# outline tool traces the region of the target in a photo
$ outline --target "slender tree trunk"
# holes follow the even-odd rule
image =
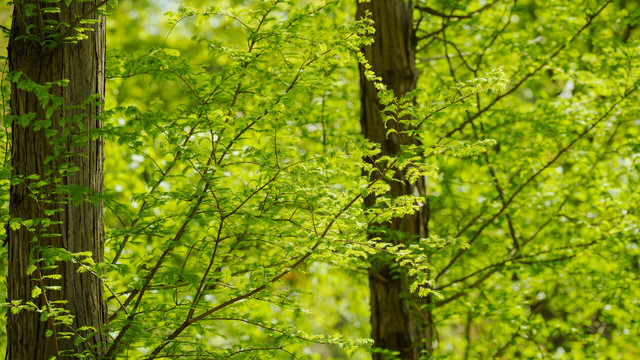
[[[391,260],[376,259],[372,264],[369,274],[371,298],[371,315],[372,335],[375,347],[399,352],[400,359],[417,359],[426,352],[430,354],[432,340],[431,313],[420,310],[417,305],[426,302],[409,295],[407,277],[398,271]],[[374,44],[363,49],[365,56],[376,75],[381,77],[388,89],[393,90],[396,97],[401,97],[407,92],[415,89],[418,74],[415,68],[415,40],[412,17],[412,2],[404,0],[373,0],[368,3],[357,2],[357,18],[362,18],[366,10],[370,12],[375,24]],[[400,139],[394,134],[386,138],[386,128],[381,117],[382,108],[378,102],[377,91],[373,83],[365,79],[361,68],[361,125],[364,136],[374,142],[381,144],[381,155],[395,155],[400,149]],[[383,237],[386,241],[394,243],[425,237],[427,232],[426,215],[422,209],[418,212],[393,221],[385,226],[388,230]],[[397,172],[396,176],[399,181],[390,182],[390,196],[397,196],[424,193],[424,181],[418,181],[414,186],[405,181],[402,172]],[[372,206],[376,198],[370,197],[364,200],[367,206]],[[384,354],[373,354],[373,360],[385,360]],[[405,135],[401,141],[406,144],[410,141]],[[370,234],[373,238],[379,234]]]
[[[54,305],[66,309],[74,317],[71,325],[54,324],[54,318],[45,319],[39,312],[23,310],[16,314],[9,310],[7,327],[8,339],[7,359],[45,359],[62,354],[89,352],[99,353],[106,337],[100,332],[75,347],[73,335],[70,339],[58,339],[54,336],[46,336],[46,332],[55,331],[56,336],[87,325],[99,331],[106,321],[107,309],[102,296],[102,284],[95,274],[77,272],[78,266],[67,261],[58,261],[54,269],[46,269],[46,264],[40,262],[37,270],[27,275],[30,259],[41,258],[43,247],[63,248],[72,253],[84,251],[92,252],[94,261],[103,261],[104,237],[102,200],[95,196],[90,203],[87,198],[92,194],[101,194],[103,189],[103,139],[87,134],[102,126],[98,118],[102,111],[101,105],[82,103],[91,95],[96,94],[103,100],[105,84],[105,24],[103,18],[95,15],[95,2],[74,1],[67,7],[63,1],[53,3],[36,0],[15,0],[10,42],[8,49],[10,70],[22,72],[21,80],[26,77],[39,84],[65,79],[69,80],[68,86],[54,86],[50,92],[62,98],[62,106],[52,114],[50,129],[58,130],[57,134],[48,136],[34,125],[46,117],[40,101],[32,91],[26,91],[15,82],[11,86],[11,113],[15,116],[36,115],[26,127],[13,118],[11,158],[14,177],[38,175],[41,180],[54,177],[48,170],[57,169],[58,184],[37,187],[34,180],[26,180],[12,186],[10,190],[10,213],[12,218],[30,219],[47,218],[58,223],[54,225],[36,225],[30,230],[24,227],[8,232],[9,254],[8,300],[23,304],[30,300],[43,309],[56,300],[66,300],[66,305]],[[41,26],[51,20],[72,24],[83,15],[88,19],[97,19],[96,23],[82,26],[94,29],[84,33],[89,37],[74,44],[60,44],[52,48],[43,47],[41,41],[48,32]],[[86,189],[82,201],[72,203],[62,189]],[[60,286],[60,290],[47,290],[32,297],[34,286],[43,286]],[[49,6],[60,6],[60,12],[41,15],[40,9]],[[64,174],[62,170],[65,163],[79,168],[76,172]],[[38,279],[49,274],[60,274],[60,279]],[[28,34],[35,35],[37,39],[17,39]],[[91,332],[84,331],[79,334],[86,338]],[[64,33],[68,27],[60,26],[59,33]],[[77,136],[86,135],[79,143]],[[29,9],[37,9],[31,16]],[[67,120],[78,119],[76,124]]]

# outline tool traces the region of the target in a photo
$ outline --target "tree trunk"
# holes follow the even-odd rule
[[[102,296],[102,284],[95,274],[77,272],[79,266],[68,261],[57,261],[54,269],[47,269],[44,262],[34,263],[39,267],[29,275],[27,271],[31,260],[43,257],[42,249],[48,246],[73,252],[90,251],[95,262],[103,262],[104,240],[103,213],[102,200],[98,197],[87,200],[90,195],[101,194],[103,189],[103,139],[89,134],[101,126],[102,105],[82,103],[95,93],[101,101],[104,97],[105,79],[105,24],[103,18],[95,14],[96,3],[74,1],[68,7],[63,0],[54,4],[33,0],[16,0],[8,49],[10,70],[22,72],[21,80],[28,78],[39,85],[63,79],[69,79],[68,86],[53,86],[50,92],[62,98],[62,106],[52,114],[49,129],[59,131],[54,135],[45,135],[45,131],[34,126],[46,117],[40,101],[32,91],[27,91],[15,82],[11,84],[11,112],[13,116],[36,115],[25,127],[13,118],[11,156],[14,177],[38,175],[40,179],[51,179],[54,175],[59,178],[58,183],[37,187],[33,178],[10,186],[10,213],[12,218],[31,219],[46,218],[59,223],[52,225],[34,225],[30,231],[25,226],[8,232],[9,254],[8,300],[23,304],[32,300],[41,310],[52,306],[63,307],[74,317],[71,325],[52,324],[60,317],[48,318],[35,311],[23,310],[16,314],[9,310],[7,326],[8,344],[6,359],[48,359],[53,356],[67,358],[64,354],[88,352],[99,353],[106,338],[102,332],[92,335],[91,331],[79,332],[86,340],[75,346],[74,337],[56,340],[56,336],[88,325],[100,331],[107,318],[107,308]],[[74,44],[61,44],[45,47],[41,40],[52,34],[41,27],[50,20],[73,24],[83,16],[87,19],[97,19],[97,23],[81,25],[94,30],[84,32],[89,37]],[[81,201],[72,202],[65,192],[72,188],[85,190]],[[32,297],[32,289],[50,285],[60,286],[60,290],[47,290]],[[41,6],[60,6],[60,12],[41,15]],[[65,164],[79,168],[76,172],[64,173]],[[60,274],[60,279],[39,279],[49,274]],[[66,305],[54,305],[56,300],[66,300]],[[36,38],[18,39],[18,37],[33,34]],[[35,15],[29,15],[29,8],[36,8]],[[65,33],[67,26],[60,26],[59,33]],[[54,330],[55,336],[44,336]],[[51,175],[51,169],[59,170]],[[66,35],[75,34],[74,29]],[[68,120],[77,119],[77,124]]]
[[[417,304],[426,302],[409,294],[407,277],[395,268],[392,260],[375,259],[369,271],[369,278],[371,297],[371,315],[372,335],[375,347],[399,352],[400,359],[417,359],[422,355],[431,351],[432,336],[431,313],[419,309]],[[415,66],[415,40],[412,17],[412,1],[400,0],[373,0],[368,3],[358,2],[356,19],[362,18],[366,10],[370,12],[375,24],[374,44],[363,49],[364,54],[376,75],[381,77],[388,89],[393,90],[396,97],[401,97],[407,92],[415,89],[418,75]],[[371,141],[381,144],[381,155],[396,155],[400,149],[400,141],[396,133],[386,137],[386,130],[381,115],[382,108],[378,101],[376,88],[372,82],[366,80],[361,68],[361,125],[364,136]],[[427,235],[427,222],[424,210],[393,221],[385,225],[387,229],[385,241],[393,243],[410,241]],[[415,194],[424,194],[424,181],[418,181],[414,186],[405,181],[402,172],[397,171],[396,176],[401,182],[395,181],[390,183],[390,196],[397,196]],[[372,206],[376,198],[370,197],[365,200],[366,206]],[[382,360],[386,358],[383,354],[373,354],[373,360]],[[407,144],[410,140],[403,135],[403,143]],[[399,233],[403,235],[392,237],[388,235]]]

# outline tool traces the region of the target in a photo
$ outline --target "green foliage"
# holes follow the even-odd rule
[[[458,17],[442,17],[420,10],[423,19],[418,34],[423,77],[418,86],[426,95],[461,79],[473,78],[500,65],[511,81],[509,85],[495,94],[478,94],[470,106],[451,109],[424,129],[430,138],[425,156],[442,154],[440,179],[428,183],[429,230],[439,236],[458,239],[467,247],[430,252],[435,288],[444,296],[432,309],[440,336],[435,358],[563,358],[636,358],[634,323],[609,314],[624,310],[630,319],[637,315],[628,302],[637,297],[638,289],[634,286],[635,226],[628,226],[637,213],[635,152],[629,145],[629,132],[635,133],[638,104],[637,29],[632,25],[638,18],[630,15],[638,6],[629,2],[543,3],[533,1],[491,4],[472,1],[434,6],[441,14],[458,14]],[[418,97],[418,103],[429,101],[429,96]]]
[[[369,358],[366,270],[372,257],[386,257],[411,278],[409,290],[430,301],[420,306],[433,314],[439,335],[432,359],[505,358],[637,358],[637,334],[638,202],[638,88],[640,80],[637,26],[640,22],[640,8],[631,2],[591,1],[577,4],[563,0],[512,2],[459,1],[415,4],[420,80],[417,90],[397,99],[372,70],[358,49],[370,43],[374,25],[369,18],[353,21],[351,3],[270,0],[238,3],[227,1],[214,6],[182,6],[166,13],[168,24],[158,21],[157,4],[110,3],[110,47],[107,60],[108,92],[104,127],[99,134],[83,131],[79,117],[62,119],[61,134],[49,121],[63,103],[50,90],[67,85],[65,80],[40,85],[2,66],[0,153],[0,221],[12,229],[27,228],[35,240],[53,236],[55,205],[39,219],[9,218],[9,185],[28,183],[34,198],[45,203],[56,194],[67,202],[104,201],[107,242],[105,263],[94,264],[89,253],[72,253],[56,247],[36,246],[27,270],[34,278],[31,298],[2,305],[12,312],[37,311],[42,318],[71,330],[46,335],[78,341],[99,329],[74,328],[64,302],[48,301],[40,308],[32,300],[60,290],[45,284],[61,262],[72,262],[103,279],[110,311],[108,357],[130,359],[185,357],[214,359]],[[400,138],[400,153],[387,156],[357,133],[357,63],[378,89],[387,137]],[[10,165],[10,124],[43,130],[55,150],[45,176],[12,177]],[[63,179],[79,170],[69,161],[72,145],[100,136],[106,140],[105,194],[91,194],[87,189],[63,184]],[[378,226],[421,209],[428,209],[429,237],[400,244],[380,240],[404,236]],[[44,29],[34,29],[23,40],[34,41],[47,49],[64,43],[79,44],[87,34],[58,32],[62,24],[47,20]],[[38,96],[44,115],[9,113],[9,82]],[[408,183],[426,182],[426,196],[385,197],[400,172]],[[364,209],[362,198],[377,194],[376,206]],[[0,273],[6,273],[6,248],[1,247]],[[28,17],[40,14],[35,7],[26,7]],[[54,6],[41,9],[43,14],[59,11]],[[367,229],[381,238],[366,239]],[[76,30],[88,21],[78,18]]]
[[[317,336],[303,330],[308,312],[298,300],[307,296],[294,279],[318,262],[360,271],[365,264],[349,240],[362,237],[367,225],[361,204],[363,189],[372,186],[357,175],[363,158],[372,152],[364,142],[353,144],[343,124],[355,115],[346,96],[352,71],[345,68],[362,42],[357,25],[341,26],[331,19],[339,3],[300,7],[277,1],[223,10],[216,8],[195,9],[184,7],[167,14],[171,20],[170,36],[159,47],[136,54],[111,52],[108,78],[124,82],[141,78],[175,94],[148,105],[145,98],[128,97],[125,104],[112,108],[104,136],[119,143],[113,150],[132,160],[128,167],[141,176],[136,182],[124,173],[107,174],[107,182],[116,184],[114,192],[105,194],[106,204],[114,216],[109,218],[107,283],[115,294],[128,294],[112,299],[117,309],[109,328],[113,334],[112,353],[155,357],[189,354],[201,357],[287,358],[291,352],[303,357],[309,346],[334,345],[336,356],[355,356],[354,351],[369,340],[345,338],[329,328]],[[199,29],[188,48],[167,46],[189,21],[195,21]],[[105,167],[118,167],[119,157],[109,158]],[[211,36],[226,28],[233,37]]]

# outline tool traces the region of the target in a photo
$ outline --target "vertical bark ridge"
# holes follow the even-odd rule
[[[397,351],[401,359],[417,359],[425,351],[430,352],[432,340],[431,314],[418,309],[417,304],[424,301],[409,295],[407,277],[394,268],[392,261],[378,259],[373,261],[369,274],[369,279],[371,298],[371,315],[372,335],[375,347]],[[381,77],[383,82],[398,98],[415,89],[418,76],[415,66],[415,38],[413,26],[411,1],[399,0],[373,0],[367,3],[358,2],[356,18],[362,18],[366,11],[370,12],[375,25],[374,43],[362,50],[374,73]],[[400,138],[394,134],[388,137],[381,115],[382,108],[378,101],[377,90],[372,82],[366,80],[361,68],[361,124],[363,136],[381,146],[381,155],[396,155],[400,149]],[[394,220],[384,226],[391,231],[382,236],[384,240],[392,243],[405,242],[426,236],[426,215],[422,209],[419,212]],[[388,195],[393,196],[416,194],[424,194],[424,181],[418,181],[414,186],[405,181],[389,183],[391,189]],[[376,198],[370,197],[365,200],[365,206],[373,206]],[[385,360],[384,354],[373,354],[373,360]],[[404,174],[397,172],[398,180],[404,180]],[[390,233],[401,233],[400,237],[389,237]],[[401,142],[407,144],[410,140],[404,135]],[[377,237],[372,232],[369,237]]]
[[[100,20],[90,26],[94,31],[87,31],[88,38],[75,44],[60,44],[50,51],[35,40],[15,40],[17,36],[26,35],[28,25],[36,25],[36,30],[31,29],[31,35],[40,32],[38,14],[26,17],[24,9],[30,4],[36,4],[37,0],[15,1],[11,35],[8,49],[10,71],[19,71],[38,84],[65,79],[70,80],[67,87],[53,87],[52,92],[63,98],[63,109],[53,113],[51,128],[60,132],[48,139],[42,130],[36,131],[32,122],[25,128],[14,121],[12,125],[12,172],[14,176],[38,175],[45,179],[47,168],[65,162],[78,167],[79,171],[63,177],[61,184],[87,188],[91,194],[101,194],[103,190],[103,142],[101,138],[90,137],[68,150],[76,154],[45,163],[46,157],[56,155],[52,141],[64,137],[63,131],[71,127],[60,120],[74,116],[81,116],[82,127],[72,132],[90,132],[101,127],[102,106],[93,104],[82,107],[83,102],[92,94],[99,94],[100,99],[104,99],[105,81],[105,20],[94,13],[88,18]],[[39,235],[23,227],[8,233],[9,255],[8,300],[32,301],[40,307],[44,306],[43,296],[31,299],[31,291],[36,283],[32,280],[36,274],[26,275],[30,254],[36,245],[60,247],[72,252],[91,251],[96,262],[104,261],[103,203],[83,201],[76,204],[65,200],[64,195],[52,193],[47,199],[49,204],[29,198],[33,181],[25,181],[12,186],[10,190],[10,213],[12,218],[30,219],[47,217],[62,224],[41,230],[45,233],[56,233],[60,237],[39,237],[36,242],[31,240]],[[56,269],[49,272],[62,275],[61,280],[47,281],[47,285],[60,285],[61,291],[45,291],[49,301],[66,300],[65,308],[74,316],[73,329],[88,325],[100,331],[107,318],[107,309],[102,296],[102,284],[96,276],[86,272],[79,275],[77,265],[61,262]],[[50,323],[41,321],[40,314],[32,311],[22,311],[16,315],[9,312],[7,326],[8,340],[7,359],[48,359],[56,353],[53,337],[45,338],[45,332],[51,329]],[[11,114],[17,116],[35,112],[35,120],[45,119],[44,111],[34,93],[19,88],[15,82],[11,84]],[[96,5],[92,2],[72,2],[68,7],[59,1],[60,13],[44,15],[44,20],[55,20],[70,23]],[[58,341],[59,351],[81,352],[90,349],[99,352],[100,348],[93,348],[107,339],[102,333],[75,348],[73,339]],[[63,208],[54,215],[45,216],[44,209]],[[57,331],[69,331],[68,327],[58,326]]]

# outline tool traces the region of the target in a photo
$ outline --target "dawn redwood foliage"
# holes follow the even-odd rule
[[[441,145],[476,139],[492,139],[497,143],[483,155],[462,160],[445,155],[439,159],[441,178],[427,184],[430,232],[468,244],[460,249],[450,247],[430,253],[431,279],[442,298],[435,301],[432,312],[438,328],[439,349],[434,352],[434,358],[618,358],[631,359],[638,356],[635,342],[638,293],[637,281],[638,201],[638,98],[639,74],[638,3],[625,1],[598,1],[579,3],[559,1],[493,2],[461,2],[437,7],[417,1],[417,58],[422,75],[417,87],[427,92],[478,76],[500,65],[510,80],[509,87],[497,94],[479,94],[468,102],[471,107],[452,111],[428,125],[425,145]]]
[[[633,1],[413,1],[257,1],[181,2],[16,0],[12,26],[4,28],[12,44],[0,78],[3,127],[0,136],[0,217],[5,226],[0,268],[9,270],[7,299],[9,352],[25,344],[59,358],[134,359],[314,359],[404,359],[637,358],[638,326],[638,166],[639,6]],[[107,16],[106,67],[102,65],[104,12]],[[26,318],[20,328],[26,335],[16,335],[14,322]],[[104,142],[104,175],[100,171],[102,138]],[[161,22],[160,7],[171,8]]]
[[[288,320],[306,311],[298,303],[299,291],[292,283],[296,272],[317,261],[363,269],[366,250],[373,251],[374,244],[353,242],[365,231],[368,219],[388,213],[365,214],[361,199],[376,184],[356,175],[364,157],[373,150],[364,140],[323,134],[321,146],[300,144],[308,136],[303,130],[316,126],[318,108],[335,109],[333,89],[338,75],[356,55],[364,39],[360,24],[341,26],[326,20],[336,5],[296,7],[277,0],[236,9],[208,8],[197,10],[182,7],[169,18],[177,35],[188,20],[231,27],[229,40],[203,33],[193,36],[192,48],[205,53],[208,61],[181,55],[181,51],[163,44],[137,53],[112,52],[108,59],[108,79],[142,78],[166,88],[175,101],[169,108],[157,102],[109,107],[100,132],[77,124],[85,140],[103,138],[112,146],[107,165],[122,146],[133,161],[128,169],[142,169],[143,188],[131,179],[101,193],[84,186],[62,186],[58,169],[48,172],[48,193],[68,195],[69,205],[104,202],[110,222],[107,233],[106,258],[85,259],[86,252],[99,252],[103,249],[81,249],[83,253],[74,253],[63,244],[27,254],[23,263],[35,266],[46,264],[51,277],[68,262],[81,263],[80,272],[101,279],[108,294],[109,315],[104,325],[77,326],[69,321],[75,314],[67,312],[74,298],[66,298],[65,288],[36,286],[29,278],[22,287],[24,295],[5,304],[13,314],[30,314],[50,321],[33,325],[44,329],[42,336],[31,336],[36,341],[71,341],[77,345],[103,338],[97,345],[75,355],[100,358],[232,357],[253,356],[288,356],[302,344],[333,344],[350,353],[358,345],[369,343],[366,339],[343,339],[340,335],[307,333]],[[54,148],[50,158],[62,158],[63,174],[80,172],[82,159],[102,160],[93,153],[59,145],[52,124],[37,117],[59,103],[49,104],[48,84],[36,84],[27,89],[42,99],[34,116],[7,116],[7,121],[17,127],[35,127],[53,138],[41,142]],[[36,245],[56,235],[51,225],[69,226],[66,220],[10,217],[10,228],[31,234]],[[62,12],[55,7],[41,8],[30,6],[27,15],[38,23],[39,15]],[[83,49],[89,45],[84,37],[58,41],[53,35],[53,43]],[[86,112],[60,122],[98,118]],[[47,31],[63,28],[47,18]],[[7,80],[16,83],[20,74],[9,71]],[[27,184],[18,176],[7,177],[10,183]],[[66,349],[54,349],[54,356],[67,355]],[[87,93],[86,104],[93,104],[94,93]],[[83,230],[70,227],[71,235]],[[278,322],[272,313],[283,314]],[[62,201],[47,199],[54,206]],[[121,197],[125,185],[128,198]],[[94,75],[105,76],[98,68]],[[21,101],[21,94],[11,99]]]
[[[448,111],[425,115],[405,114],[419,119],[403,133],[420,138],[426,159],[437,157],[441,177],[426,180],[426,190],[420,205],[424,227],[444,245],[459,244],[455,246],[434,246],[425,253],[431,301],[421,304],[404,297],[407,308],[418,320],[431,325],[437,344],[424,358],[527,358],[551,356],[558,358],[636,358],[633,335],[638,327],[632,320],[637,301],[637,244],[637,143],[634,139],[638,124],[638,6],[629,2],[599,1],[579,5],[561,1],[548,3],[536,2],[471,1],[431,3],[412,2],[414,27],[399,31],[412,34],[414,41],[401,49],[415,49],[415,65],[420,76],[415,101],[418,107],[432,104],[442,89],[470,79],[479,79],[499,65],[510,80],[509,86],[496,93],[475,93],[471,96],[450,97]],[[491,149],[474,158],[458,159],[455,152],[442,152],[451,145],[474,140],[495,142]],[[372,52],[399,45],[386,31],[390,27],[399,27],[397,17],[380,15],[374,27],[381,32]],[[379,71],[383,83],[392,88],[405,78],[399,67]],[[402,358],[416,358],[400,346],[417,340],[399,336],[390,348],[399,351]],[[391,231],[380,236],[391,242],[411,242],[410,231],[401,236]],[[387,141],[393,141],[393,127],[386,121]],[[371,8],[381,8],[390,2],[371,1]],[[379,64],[394,63],[387,58]],[[364,126],[365,135],[372,131]],[[462,152],[463,158],[473,154]]]

